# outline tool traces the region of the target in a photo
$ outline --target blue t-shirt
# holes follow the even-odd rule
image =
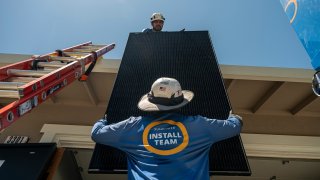
[[[150,179],[154,180],[158,179],[171,180],[175,179],[180,180],[209,179],[209,169],[208,154],[212,144],[221,140],[229,138],[239,134],[241,130],[241,123],[237,116],[231,116],[226,120],[211,119],[201,116],[186,116],[178,114],[168,114],[155,117],[156,116],[132,117],[118,123],[107,125],[107,121],[102,119],[95,123],[92,130],[92,138],[95,142],[115,147],[125,152],[128,158],[128,179]]]

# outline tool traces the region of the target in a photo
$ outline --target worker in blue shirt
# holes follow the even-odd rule
[[[148,28],[142,30],[142,32],[161,32],[164,24],[165,19],[164,16],[160,13],[153,13],[150,19],[151,21],[150,20],[152,27],[152,29]]]
[[[163,77],[156,80],[151,87],[151,91],[142,97],[137,105],[140,110],[151,112],[148,116],[131,117],[115,124],[107,124],[107,119],[98,120],[94,125],[92,131],[92,138],[95,142],[117,148],[123,151],[127,154],[128,168],[128,179],[177,180],[202,180],[209,179],[209,168],[208,155],[211,145],[214,143],[240,134],[242,123],[241,116],[230,114],[228,120],[211,119],[200,115],[194,116],[186,116],[178,113],[178,109],[186,105],[192,100],[194,96],[193,92],[186,90],[182,90],[180,84],[176,79]]]

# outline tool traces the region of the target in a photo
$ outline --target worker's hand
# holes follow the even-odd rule
[[[233,113],[232,110],[232,108],[229,112],[229,117],[233,116],[234,117],[239,118],[237,119],[242,120],[242,117],[238,115]]]
[[[229,111],[229,119],[230,117],[234,117],[237,118],[240,122],[242,127],[243,125],[242,117],[236,114],[233,114],[232,109]]]

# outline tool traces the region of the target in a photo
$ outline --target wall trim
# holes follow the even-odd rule
[[[90,135],[91,133],[92,126],[71,125],[51,124],[44,124],[41,130],[39,131],[44,134],[40,140],[40,143],[49,142],[56,142],[58,147],[73,148],[75,148],[94,149],[95,144],[92,140]]]
[[[300,136],[278,135],[256,134],[241,133],[241,136],[247,156],[250,157],[278,158],[309,159],[320,159],[320,137],[310,136]],[[58,147],[72,148],[76,148],[93,149],[95,144],[92,140],[90,135],[92,126],[69,125],[53,124],[44,124],[40,132],[44,134],[43,135],[40,141],[41,143],[48,142],[56,142]]]

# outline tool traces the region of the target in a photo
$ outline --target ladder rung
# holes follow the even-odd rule
[[[71,62],[79,60],[78,59],[71,57],[65,57],[55,56],[51,56],[50,59],[52,61],[56,61]]]
[[[88,53],[92,53],[90,52],[94,51],[98,49],[91,49],[87,48],[89,49],[73,49],[73,52]]]
[[[7,72],[8,75],[19,76],[25,76],[40,77],[49,73],[53,71],[41,70],[42,71],[38,70],[26,70],[12,69],[8,69]]]
[[[38,78],[26,77],[11,77],[6,80],[9,82],[15,82],[28,83],[32,81],[37,79]]]
[[[58,69],[60,68],[49,67],[45,67],[44,69],[43,67],[43,70],[52,72],[53,71],[57,70]]]
[[[3,98],[18,98],[18,99],[20,98],[19,93],[17,90],[0,90],[0,97]]]
[[[67,55],[72,56],[86,56],[91,54],[89,53],[75,52],[74,52],[63,52]]]
[[[47,68],[45,67],[56,68],[60,68],[68,64],[64,63],[59,63],[61,64],[46,62],[38,62],[37,66],[40,67]]]
[[[26,83],[16,82],[0,82],[0,89],[5,90],[18,90],[18,87],[23,85]]]
[[[85,48],[93,49],[94,47],[94,49],[98,49],[108,46],[106,45],[88,45],[80,47],[84,49]]]

